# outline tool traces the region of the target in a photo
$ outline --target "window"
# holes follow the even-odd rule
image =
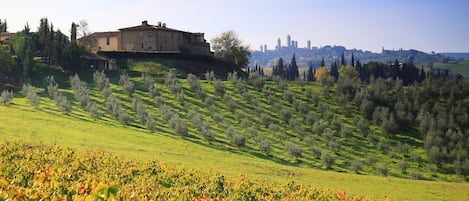
[[[107,36],[106,41],[106,45],[110,45],[110,38],[111,37]]]
[[[150,37],[152,37],[152,33],[151,32],[147,32],[147,36]]]
[[[142,50],[144,47],[144,43],[142,41],[141,46]]]

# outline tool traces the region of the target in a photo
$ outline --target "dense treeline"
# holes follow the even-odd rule
[[[41,18],[39,27],[36,32],[31,31],[31,29],[27,23],[22,31],[13,34],[11,38],[11,48],[8,48],[8,45],[1,46],[0,51],[3,60],[0,66],[0,75],[13,76],[20,76],[24,78],[29,78],[34,71],[35,62],[39,61],[34,57],[40,57],[42,62],[52,65],[61,66],[65,71],[72,72],[77,71],[80,66],[80,49],[76,41],[76,25],[72,22],[71,40],[59,30],[54,30],[53,24],[49,22],[47,18]],[[0,26],[6,29],[6,22],[0,24]]]
[[[452,164],[455,173],[469,175],[469,115],[469,83],[460,76],[455,79],[450,79],[448,71],[435,73],[425,72],[423,68],[419,69],[411,62],[401,63],[397,60],[388,64],[376,62],[372,62],[362,65],[359,61],[355,62],[352,54],[352,66],[346,66],[342,56],[340,69],[335,61],[329,69],[323,64],[318,70],[313,70],[312,65],[304,75],[304,81],[320,81],[324,95],[332,92],[335,82],[335,95],[342,105],[354,105],[360,110],[363,119],[359,122],[371,122],[379,126],[383,136],[391,137],[397,134],[404,135],[411,133],[412,129],[417,129],[420,133],[419,137],[423,140],[428,160],[439,168],[443,167],[443,164]],[[273,69],[272,76],[289,80],[290,67],[296,63],[289,64],[286,69],[281,57]],[[362,129],[362,133],[366,136],[369,131]]]

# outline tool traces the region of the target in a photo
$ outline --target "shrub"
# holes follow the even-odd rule
[[[47,91],[50,98],[54,100],[58,97],[59,93],[58,88],[58,84],[56,84],[50,83],[48,87],[47,86]]]
[[[417,169],[413,169],[411,170],[410,170],[409,174],[410,178],[415,180],[419,180],[423,178],[421,173]]]
[[[90,114],[92,118],[96,119],[100,118],[101,114],[99,113],[99,109],[95,102],[89,102],[86,107],[86,109]]]
[[[176,133],[182,136],[188,136],[188,130],[187,126],[183,120],[181,119],[180,118],[178,114],[174,114],[169,121],[169,123],[170,127],[174,129]]]
[[[155,87],[157,86],[151,85],[148,87],[149,94],[151,98],[155,98],[160,95],[158,89]]]
[[[286,148],[290,155],[294,156],[298,162],[298,160],[301,156],[302,158],[302,149],[296,144],[292,142],[287,142],[286,144]]]
[[[351,162],[351,168],[354,172],[358,173],[363,170],[362,169],[363,164],[360,160],[355,160]]]
[[[65,112],[63,113],[69,114],[71,111],[71,104],[68,100],[67,97],[61,94],[59,94],[56,99],[56,105],[59,107],[60,111]]]
[[[376,169],[377,173],[383,175],[383,176],[387,176],[388,174],[388,166],[385,164],[381,164],[377,166]]]
[[[352,129],[348,127],[344,126],[343,125],[340,131],[340,136],[344,138],[348,138],[352,136]]]
[[[413,150],[415,151],[411,152],[410,157],[412,160],[418,163],[420,163],[422,159],[421,155],[417,150]]]
[[[314,146],[311,148],[311,153],[316,159],[320,159],[322,151],[321,150],[321,149]]]
[[[181,87],[172,69],[165,74],[165,82],[164,80],[165,85],[169,88],[171,93],[176,94],[181,91]]]
[[[397,164],[402,173],[405,173],[407,169],[409,166],[409,164],[403,159],[399,161],[398,160]]]
[[[205,79],[210,83],[211,83],[215,80],[215,76],[214,71],[209,71],[208,73],[208,71],[203,75],[205,75]]]
[[[219,95],[219,96],[223,97],[225,93],[225,86],[223,82],[219,80],[215,80],[213,83],[213,86],[215,90],[215,94]]]
[[[153,86],[154,88],[154,81],[153,77],[152,77],[149,75],[145,73],[142,73],[142,77],[141,78],[145,87],[145,88],[149,89]]]
[[[7,105],[12,101],[13,97],[13,93],[11,91],[6,90],[2,91],[2,92],[0,96],[0,104],[5,105]]]
[[[25,84],[22,89],[21,92],[26,98],[28,103],[37,108],[39,107],[40,102],[40,98],[37,94],[34,87],[29,84]]]
[[[134,84],[130,79],[129,75],[125,72],[124,73],[120,75],[119,84],[119,85],[123,87],[125,92],[130,95],[134,93]]]
[[[286,124],[289,122],[292,117],[292,113],[290,109],[286,107],[282,107],[279,112],[279,115],[282,121]]]
[[[206,141],[211,142],[215,140],[215,137],[211,130],[210,125],[208,122],[205,122],[202,126],[199,132],[201,133],[205,140],[208,140]]]
[[[232,136],[232,140],[233,144],[237,147],[241,147],[245,146],[246,140],[246,136],[242,134],[236,134]]]
[[[264,78],[262,78],[262,77],[259,73],[255,72],[254,73],[250,73],[249,76],[249,81],[253,86],[259,90],[262,89],[265,83]]]
[[[209,96],[207,96],[204,101],[204,105],[208,107],[213,105],[215,102],[213,98]]]
[[[108,88],[109,86],[109,80],[103,71],[95,71],[97,72],[93,73],[93,80],[98,88],[99,90],[103,90],[104,88]]]
[[[291,90],[287,89],[288,90],[285,90],[283,94],[283,98],[291,104],[292,103],[293,103],[294,98],[294,94]]]
[[[269,117],[266,113],[260,113],[260,119],[263,126],[264,124],[264,128],[265,126],[266,128],[270,125],[271,121]]]
[[[369,154],[368,154],[365,159],[368,166],[372,166],[374,165],[378,162],[378,158],[377,160],[376,156]]]
[[[304,138],[304,142],[308,145],[313,146],[315,142],[315,140],[313,136],[307,136]]]
[[[322,151],[321,154],[321,160],[326,167],[326,169],[331,169],[331,168],[335,163],[335,158],[328,153],[324,151]]]
[[[320,121],[316,121],[313,125],[312,129],[313,133],[317,134],[321,134],[323,133],[325,129],[325,125],[323,123],[321,119]]]
[[[51,84],[55,85],[58,83],[55,80],[54,76],[46,76],[43,81],[43,85],[46,91],[48,91],[49,84],[50,86]],[[73,83],[71,83],[72,85],[73,87]]]
[[[199,79],[193,74],[190,74],[190,72],[187,76],[187,80],[186,78],[188,84],[193,91],[196,92],[201,90],[201,87]]]
[[[270,154],[271,150],[270,141],[266,138],[262,138],[264,139],[259,140],[259,148],[260,150],[268,155]]]

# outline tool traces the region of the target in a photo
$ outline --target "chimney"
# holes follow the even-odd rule
[[[142,26],[145,26],[143,27],[148,26],[148,21],[144,20],[146,21],[142,21]]]
[[[158,27],[161,27],[161,24],[163,23],[159,22],[158,23]]]
[[[166,28],[166,23],[164,23],[162,24],[163,28]]]

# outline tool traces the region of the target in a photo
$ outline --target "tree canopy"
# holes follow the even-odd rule
[[[212,47],[214,51],[216,57],[222,60],[235,67],[239,68],[243,68],[247,66],[251,54],[249,50],[249,46],[243,45],[241,40],[238,36],[235,31],[227,31],[212,39]]]

